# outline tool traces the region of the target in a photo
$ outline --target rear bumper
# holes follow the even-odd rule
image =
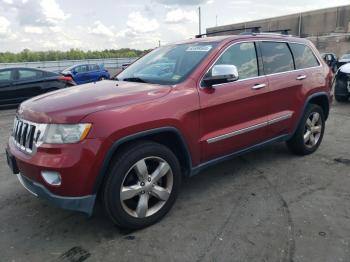
[[[83,212],[91,215],[93,211],[94,203],[95,203],[96,195],[90,195],[79,197],[64,197],[53,194],[40,184],[37,183],[18,173],[17,176],[21,184],[25,188],[31,193],[36,196],[47,200],[54,205],[60,208],[65,209]]]

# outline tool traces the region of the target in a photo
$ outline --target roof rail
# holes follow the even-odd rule
[[[270,33],[278,33],[278,32],[283,35],[289,35],[289,31],[291,31],[291,29],[279,29],[277,30],[270,30],[265,32]]]
[[[246,31],[247,29],[250,30],[249,34],[260,33],[260,26],[255,26],[257,27],[247,27],[235,29],[231,29],[218,31],[202,34],[196,35],[195,38],[202,38],[204,36],[208,36],[217,34],[222,33],[232,32],[244,30]],[[244,32],[247,33],[249,32]]]

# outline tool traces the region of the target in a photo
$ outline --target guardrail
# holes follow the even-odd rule
[[[106,69],[120,69],[123,64],[130,63],[134,62],[138,57],[133,57],[131,58],[116,58],[96,59],[74,60],[47,61],[33,62],[29,62],[7,63],[0,63],[0,69],[2,68],[15,67],[19,67],[38,68],[56,72],[60,71],[70,66],[78,64],[103,64]]]

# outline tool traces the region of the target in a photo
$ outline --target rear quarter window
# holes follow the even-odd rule
[[[312,51],[311,48],[303,44],[290,43],[290,46],[294,56],[295,61],[296,69],[303,69],[308,68],[315,67],[320,65],[316,57]]]
[[[265,74],[270,74],[290,71],[294,70],[294,65],[293,58],[287,43],[281,42],[261,42],[260,45],[262,56],[263,63]]]

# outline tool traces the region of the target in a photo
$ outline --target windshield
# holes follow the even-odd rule
[[[346,54],[342,56],[341,59],[350,59],[350,54]]]
[[[193,43],[189,44],[172,45],[161,47],[154,50],[128,67],[117,76],[116,80],[125,81],[142,82],[166,85],[179,83],[186,79],[199,64],[211,51],[216,45],[216,43]]]

